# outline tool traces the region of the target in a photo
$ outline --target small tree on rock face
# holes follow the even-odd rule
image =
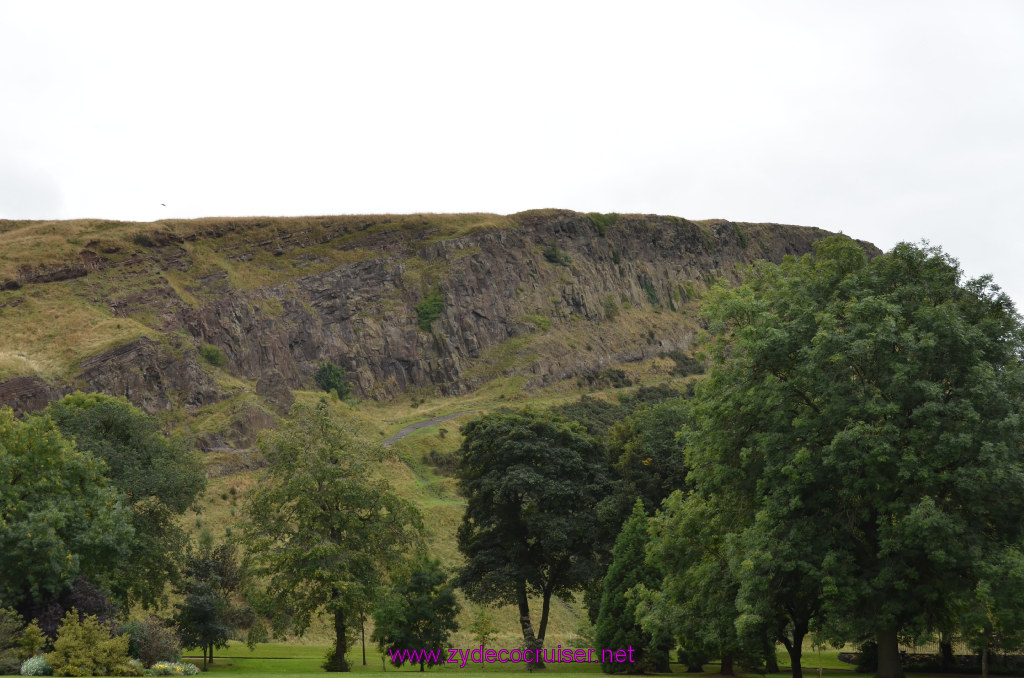
[[[339,399],[343,400],[351,394],[351,386],[343,369],[332,363],[321,363],[316,371],[314,375],[314,380],[318,387],[324,391],[336,393]]]
[[[260,447],[268,459],[268,470],[259,484],[247,494],[243,530],[252,574],[267,587],[259,605],[271,618],[278,634],[290,626],[301,634],[309,625],[314,614],[324,610],[333,616],[336,642],[327,670],[348,671],[347,652],[349,632],[360,611],[366,609],[385,583],[389,569],[420,541],[421,521],[415,507],[395,495],[386,481],[376,478],[372,460],[382,458],[382,453],[356,438],[346,427],[331,417],[325,403],[313,408],[298,403],[293,409],[291,421],[262,440]]]
[[[420,672],[426,667],[445,663],[444,651],[448,646],[449,635],[458,629],[456,618],[460,610],[454,590],[439,562],[423,557],[416,561],[405,579],[393,587],[386,595],[382,604],[373,614],[375,629],[371,637],[379,645],[382,655],[387,651],[391,651],[392,664],[400,667],[403,662],[398,652],[412,648],[438,651],[438,662],[421,655]]]

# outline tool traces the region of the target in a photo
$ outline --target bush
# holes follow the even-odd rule
[[[221,367],[225,365],[227,361],[226,357],[222,350],[216,346],[208,344],[202,344],[199,349],[200,356],[208,363],[216,367]]]
[[[543,255],[548,262],[555,264],[565,266],[571,265],[571,258],[565,253],[560,250],[556,244],[550,244],[544,248]]]
[[[96,617],[91,615],[79,620],[77,609],[73,608],[67,612],[57,633],[53,651],[46,656],[46,660],[53,669],[54,674],[60,676],[81,676],[110,675],[128,662],[128,648],[129,638],[125,636],[111,637],[109,631],[97,621]]]
[[[446,476],[453,476],[456,472],[459,456],[453,452],[441,452],[432,448],[423,458],[424,462],[435,467],[440,474]]]
[[[17,659],[14,655],[8,653],[0,655],[0,675],[4,676],[13,675],[18,675],[22,662]]]
[[[41,655],[37,655],[26,660],[21,664],[20,675],[27,676],[49,676],[53,674],[53,670],[47,661],[45,656]]]
[[[436,287],[418,304],[414,307],[418,320],[418,327],[424,331],[430,331],[430,327],[433,321],[439,317],[443,308],[443,297]]]
[[[144,667],[149,667],[158,662],[177,662],[181,657],[181,645],[175,628],[157,617],[150,615],[140,621],[132,621],[125,624],[122,628],[122,634],[129,637],[128,651],[130,655],[138,659]]]
[[[323,390],[329,392],[334,392],[338,395],[339,399],[343,400],[351,394],[351,387],[347,379],[345,371],[340,367],[332,363],[320,363],[314,375],[314,380],[318,387]]]
[[[19,649],[17,654],[19,659],[26,660],[41,653],[49,640],[40,627],[38,620],[33,619],[21,632],[17,642]]]
[[[154,664],[148,672],[148,675],[161,676],[190,676],[199,674],[199,668],[194,664],[190,663],[168,662],[159,662]]]

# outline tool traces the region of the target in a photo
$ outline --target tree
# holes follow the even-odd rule
[[[611,493],[599,445],[578,426],[532,410],[494,412],[467,423],[462,430],[464,436],[457,473],[460,490],[468,502],[457,536],[458,546],[468,561],[457,576],[457,584],[476,602],[517,605],[526,649],[535,658],[534,665],[543,666],[541,653],[549,616],[551,597],[579,590],[601,574],[601,552],[608,540],[608,522],[602,519],[598,504]],[[540,595],[542,603],[540,622],[535,635],[527,596]]]
[[[610,433],[609,451],[616,470],[619,474],[631,496],[641,498],[646,512],[652,513],[673,490],[685,489],[687,469],[683,446],[677,441],[677,434],[686,422],[688,401],[680,396],[652,405],[641,405],[626,419],[615,426]]]
[[[437,651],[437,656],[421,654],[420,671],[425,667],[445,663],[445,653],[450,635],[458,629],[456,618],[461,608],[456,599],[454,590],[439,562],[423,556],[417,559],[406,576],[393,586],[373,615],[375,628],[371,638],[378,643],[382,655],[387,651],[391,651],[392,664],[401,667],[404,655],[399,652],[413,648]]]
[[[680,641],[682,656],[689,664],[701,665],[705,657],[721,657],[721,674],[733,676],[735,661],[743,649],[736,625],[737,616],[736,599],[739,585],[730,567],[729,526],[735,512],[728,501],[718,502],[676,490],[664,501],[662,510],[651,519],[646,561],[664,574],[659,586],[652,589],[643,582],[634,585],[632,594],[637,601],[635,614],[642,627],[652,635],[666,628]]]
[[[339,399],[344,400],[351,394],[351,386],[342,368],[332,363],[321,363],[316,371],[314,375],[314,380],[318,387],[324,391],[336,393]]]
[[[393,564],[399,562],[403,552],[420,542],[421,520],[414,506],[396,496],[386,481],[377,478],[372,461],[382,459],[383,452],[360,440],[330,414],[325,401],[314,407],[296,404],[289,422],[260,441],[269,466],[259,484],[247,493],[243,529],[252,574],[266,586],[263,604],[280,634],[290,623],[298,634],[304,632],[314,614],[324,609],[333,616],[336,642],[327,670],[348,671],[346,656],[349,626],[381,589]]]
[[[167,583],[178,579],[178,556],[183,552],[187,539],[178,519],[194,502],[205,487],[205,475],[202,462],[194,452],[187,452],[181,439],[162,436],[155,420],[123,398],[96,393],[86,394],[77,392],[50,404],[44,411],[68,439],[74,439],[79,448],[106,462],[104,474],[125,497],[125,504],[130,508],[135,537],[129,544],[129,552],[123,569],[113,583],[113,593],[118,602],[127,605],[137,602],[146,607],[166,603]]]
[[[10,408],[2,407],[0,411],[0,606],[13,606],[27,618],[27,612],[46,598],[59,595],[78,577],[87,576],[99,586],[108,587],[126,554],[133,534],[130,518],[115,487],[103,475],[103,464],[88,453],[78,449],[56,429],[48,417],[15,418]]]
[[[602,662],[603,672],[611,673],[669,672],[669,651],[674,643],[666,629],[657,628],[653,634],[642,629],[636,617],[636,601],[630,599],[629,592],[635,585],[644,584],[649,590],[660,587],[661,573],[645,561],[645,546],[648,541],[648,520],[642,499],[638,498],[630,516],[623,525],[613,549],[613,560],[603,580],[603,591],[596,629],[596,643],[599,648],[636,648],[636,661],[630,664]]]
[[[200,536],[198,547],[189,543],[185,557],[183,571],[183,580],[177,592],[183,599],[177,606],[175,621],[179,628],[182,642],[186,646],[203,648],[203,670],[212,661],[215,648],[227,647],[227,642],[234,625],[232,620],[236,617],[230,596],[240,588],[242,575],[237,562],[234,545],[228,544],[214,545],[212,534],[205,530]]]
[[[957,262],[936,248],[900,243],[890,252],[869,260],[860,245],[836,236],[818,244],[814,253],[776,265],[761,263],[751,269],[740,287],[712,291],[705,306],[714,366],[699,387],[690,421],[682,433],[696,498],[718,498],[737,508],[733,523],[722,526],[735,544],[732,570],[739,574],[738,606],[768,622],[793,602],[803,607],[805,616],[820,605],[823,629],[835,639],[877,639],[880,678],[901,676],[896,638],[946,626],[966,597],[1006,553],[1024,544],[1024,497],[1022,327],[1011,301],[985,277],[964,282]]]

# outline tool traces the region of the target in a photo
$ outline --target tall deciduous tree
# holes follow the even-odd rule
[[[696,497],[724,497],[741,511],[729,529],[737,545],[733,570],[740,577],[739,606],[767,621],[771,611],[796,603],[810,612],[819,601],[825,630],[848,639],[874,637],[878,644],[880,678],[901,676],[896,635],[946,627],[968,593],[990,576],[1024,540],[1024,372],[1021,368],[1024,333],[1011,301],[985,278],[964,281],[957,262],[935,248],[904,244],[870,260],[857,244],[838,236],[822,242],[810,256],[754,267],[739,287],[710,294],[706,307],[715,365],[699,388],[691,420],[683,435]]]
[[[128,550],[133,534],[129,513],[116,489],[103,474],[103,464],[88,453],[78,449],[56,429],[48,417],[15,418],[10,408],[0,407],[0,606],[14,606],[24,614],[41,601],[60,594],[78,577],[85,576],[101,588],[109,587]]]
[[[202,463],[197,454],[187,451],[181,440],[163,435],[154,419],[124,399],[97,393],[74,393],[50,404],[44,411],[68,439],[73,439],[78,448],[105,462],[104,474],[125,497],[125,503],[130,509],[135,536],[128,544],[129,554],[113,585],[113,595],[124,604],[137,602],[147,607],[165,602],[166,584],[177,580],[179,555],[183,552],[187,539],[178,519],[194,502],[206,485]]]
[[[496,604],[516,604],[526,647],[536,653],[543,647],[552,596],[579,590],[601,574],[600,558],[609,540],[608,522],[602,519],[598,504],[611,493],[600,446],[576,424],[563,422],[547,414],[526,410],[516,412],[504,411],[486,415],[465,424],[457,474],[461,493],[467,497],[467,508],[457,534],[459,550],[468,558],[456,581],[474,601]],[[540,595],[542,604],[539,626],[535,633],[529,605],[529,595]]]
[[[346,656],[349,628],[382,588],[391,565],[400,561],[404,551],[420,542],[421,518],[414,507],[394,494],[385,480],[379,479],[372,461],[382,454],[358,438],[330,414],[325,401],[314,407],[297,404],[288,423],[262,440],[260,446],[269,464],[263,479],[246,495],[246,517],[242,526],[254,576],[266,584],[265,603],[279,633],[290,623],[298,633],[304,632],[314,614],[324,610],[333,616],[336,641],[328,670],[349,671]]]
[[[629,597],[630,590],[642,584],[652,591],[660,587],[661,573],[645,560],[645,547],[649,540],[647,517],[642,499],[638,498],[630,516],[623,525],[613,548],[613,560],[604,577],[602,597],[596,627],[596,643],[599,648],[635,648],[634,663],[602,662],[602,670],[607,673],[669,672],[669,651],[674,644],[669,629],[658,627],[649,632],[642,629],[636,615],[637,602]]]
[[[450,635],[458,629],[457,616],[461,608],[456,599],[454,588],[438,561],[419,556],[400,581],[391,587],[373,614],[375,628],[371,638],[378,643],[382,654],[390,649],[393,665],[402,666],[403,651],[416,648],[437,651],[436,657],[421,655],[420,670],[446,661],[445,651]]]

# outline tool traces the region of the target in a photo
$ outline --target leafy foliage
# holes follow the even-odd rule
[[[10,605],[25,610],[49,596],[59,595],[76,577],[85,574],[104,584],[113,580],[113,569],[126,554],[133,532],[129,513],[122,504],[119,492],[103,474],[104,465],[87,452],[78,449],[55,428],[49,417],[38,416],[17,420],[9,408],[1,407],[0,412],[0,526],[0,605]]]
[[[556,243],[552,243],[544,247],[542,254],[547,261],[554,264],[564,266],[569,266],[572,261],[568,254],[567,254],[560,249]]]
[[[133,657],[137,659],[147,668],[160,661],[178,661],[181,657],[181,642],[174,627],[163,620],[153,615],[148,615],[141,620],[132,620],[122,626],[121,633],[129,638],[128,653]]]
[[[460,491],[467,497],[467,507],[457,534],[458,545],[467,560],[456,581],[471,599],[481,602],[518,605],[526,648],[539,649],[544,643],[551,596],[579,590],[601,574],[601,559],[609,537],[608,525],[595,508],[610,492],[611,485],[604,468],[601,447],[576,424],[557,420],[549,414],[526,410],[515,412],[501,410],[466,423],[458,473]],[[537,634],[533,629],[527,596],[533,594],[542,597],[542,611]]]
[[[734,550],[723,554],[734,576],[740,626],[800,629],[817,616],[834,639],[876,637],[881,677],[899,675],[896,634],[915,635],[963,618],[963,610],[986,602],[983,586],[1000,587],[1024,540],[1024,412],[1024,332],[1011,302],[985,277],[964,282],[958,264],[938,249],[903,244],[869,261],[857,244],[836,236],[819,244],[814,254],[775,265],[757,264],[736,289],[715,288],[705,305],[714,366],[699,388],[693,412],[683,436],[695,492],[678,511],[680,517],[706,504],[714,517],[732,516],[721,526]],[[686,534],[685,522],[665,522],[663,534]],[[1014,630],[1018,624],[1009,610],[991,610]]]
[[[661,573],[645,561],[645,546],[648,541],[648,521],[643,502],[638,499],[630,516],[624,524],[613,549],[613,560],[603,580],[603,591],[596,629],[596,646],[600,648],[622,648],[631,647],[636,649],[635,663],[602,662],[602,670],[607,673],[669,672],[669,651],[673,645],[673,639],[666,629],[658,629],[652,633],[641,628],[636,616],[637,603],[629,598],[629,590],[641,584],[650,589],[658,589]]]
[[[672,491],[685,489],[687,469],[683,446],[677,441],[676,434],[688,420],[687,399],[678,397],[649,406],[641,406],[613,428],[609,436],[609,455],[614,461],[614,467],[625,486],[624,490],[631,497],[637,497],[641,499],[647,512],[653,512]]]
[[[53,651],[46,655],[46,659],[56,676],[91,676],[114,675],[117,669],[128,662],[128,636],[111,637],[110,633],[106,627],[100,624],[94,616],[86,616],[80,620],[77,610],[70,610],[64,618],[57,634]]]
[[[104,474],[125,498],[125,504],[130,508],[134,537],[126,543],[128,551],[112,583],[111,591],[119,602],[127,604],[138,602],[147,607],[165,602],[166,583],[175,581],[178,575],[177,558],[184,548],[186,537],[178,518],[191,506],[205,487],[205,474],[201,460],[196,453],[186,451],[182,439],[163,436],[155,420],[123,398],[96,393],[74,393],[50,404],[44,411],[66,437],[75,439],[78,448],[106,462]]]
[[[431,325],[440,315],[444,305],[444,300],[439,288],[434,288],[421,302],[414,307],[418,321],[418,328],[429,333]]]
[[[421,520],[415,508],[392,492],[387,482],[377,478],[370,461],[384,457],[382,452],[355,437],[342,423],[332,417],[324,403],[314,408],[297,403],[290,422],[261,441],[260,447],[268,461],[268,469],[258,485],[247,494],[243,530],[252,574],[267,587],[260,606],[270,615],[279,634],[290,624],[300,634],[308,627],[313,614],[323,610],[334,616],[336,640],[332,670],[349,670],[345,657],[350,620],[369,606],[382,587],[393,564],[399,561],[402,553],[419,542]]]
[[[53,670],[47,661],[45,655],[36,655],[27,659],[21,664],[20,675],[27,676],[49,676],[53,675]]]
[[[217,346],[209,344],[202,344],[199,348],[199,353],[203,360],[209,364],[216,367],[222,367],[227,364],[227,359],[223,351]]]
[[[177,605],[176,623],[179,629],[181,640],[186,646],[203,648],[205,669],[207,658],[212,661],[214,648],[226,647],[232,628],[233,613],[230,596],[240,587],[242,578],[235,554],[235,546],[228,544],[214,545],[212,537],[208,531],[204,531],[198,547],[190,543],[187,549],[183,571],[184,579],[178,591],[184,598]],[[158,659],[177,659],[177,657],[158,657]],[[145,661],[140,654],[139,659]]]
[[[320,363],[314,375],[314,380],[317,386],[322,390],[336,393],[340,400],[344,400],[351,395],[351,385],[347,378],[345,371],[340,367],[332,363]]]
[[[409,573],[393,586],[373,615],[375,628],[371,638],[379,644],[382,655],[389,649],[396,651],[418,648],[439,651],[439,661],[421,659],[420,670],[427,666],[443,664],[450,634],[459,629],[456,619],[461,607],[456,600],[454,589],[439,562],[422,556],[413,565]],[[394,653],[392,663],[400,667],[402,663],[401,656]]]

